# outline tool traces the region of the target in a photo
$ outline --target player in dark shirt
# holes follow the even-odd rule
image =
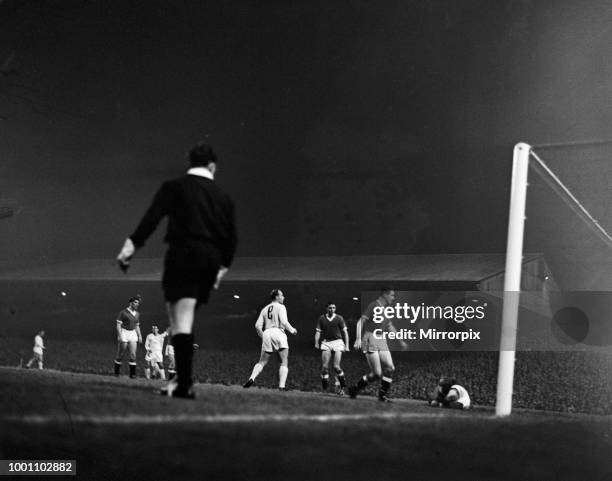
[[[129,299],[128,307],[119,312],[116,321],[116,325],[118,345],[117,353],[114,362],[114,370],[115,376],[119,376],[121,369],[123,358],[129,348],[129,372],[130,378],[136,378],[136,361],[137,343],[142,343],[142,337],[139,325],[140,314],[138,311],[141,301],[141,296],[137,295]]]
[[[353,398],[371,382],[380,379],[381,383],[378,395],[379,400],[383,402],[389,402],[387,395],[392,382],[392,377],[395,370],[392,357],[385,338],[377,339],[373,333],[377,328],[385,332],[395,332],[395,328],[389,319],[385,319],[380,323],[376,323],[372,320],[375,307],[383,308],[392,304],[395,299],[395,290],[384,288],[378,298],[370,304],[357,323],[356,332],[355,349],[362,349],[365,355],[371,371],[362,377],[357,385],[349,387],[349,394]],[[405,341],[400,341],[403,349],[407,348]]]
[[[334,302],[329,302],[326,308],[327,312],[319,317],[317,324],[315,335],[315,348],[321,350],[322,361],[321,368],[321,374],[322,390],[327,391],[329,384],[329,364],[333,356],[333,366],[340,385],[338,395],[344,395],[344,390],[346,386],[345,376],[340,365],[343,351],[349,351],[349,339],[348,330],[344,318],[336,313],[336,306]]]
[[[193,148],[189,155],[191,167],[185,175],[164,183],[156,194],[151,205],[133,234],[127,238],[117,259],[121,269],[126,270],[136,249],[142,247],[164,216],[169,218],[165,240],[168,246],[165,257],[162,283],[170,321],[171,343],[174,348],[177,374],[162,391],[162,394],[177,397],[193,398],[192,379],[193,341],[192,327],[195,311],[199,305],[208,302],[210,290],[216,289],[233,261],[236,245],[236,233],[233,201],[213,181],[217,166],[217,157],[209,144],[201,143]]]

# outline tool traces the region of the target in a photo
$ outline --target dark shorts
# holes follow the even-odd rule
[[[210,293],[216,280],[216,276],[221,263],[221,254],[215,246],[204,243],[194,243],[180,246],[171,245],[166,252],[164,263],[164,271],[162,279],[162,285],[166,302],[175,302],[182,298],[196,298],[199,305],[207,303]]]

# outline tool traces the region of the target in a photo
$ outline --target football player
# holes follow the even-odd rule
[[[329,365],[333,356],[333,367],[339,383],[338,395],[344,395],[346,384],[345,375],[340,365],[342,353],[349,350],[349,336],[347,327],[344,318],[336,313],[336,306],[334,302],[329,302],[326,307],[326,314],[321,315],[318,320],[315,335],[315,348],[321,350],[321,376],[322,390],[327,391],[329,384]]]
[[[129,299],[128,303],[128,307],[120,312],[117,317],[116,324],[118,345],[117,354],[114,361],[114,372],[115,376],[119,376],[121,371],[122,361],[126,351],[129,349],[129,374],[130,378],[136,378],[136,359],[137,343],[142,343],[142,337],[139,325],[139,318],[140,314],[138,311],[141,301],[141,296],[137,295]]]
[[[289,348],[287,338],[285,331],[289,331],[291,334],[296,335],[297,331],[289,322],[287,316],[287,310],[284,304],[284,293],[279,289],[273,289],[270,294],[270,298],[271,302],[262,309],[255,325],[257,333],[262,340],[262,347],[259,361],[256,363],[248,380],[243,386],[245,388],[250,388],[269,360],[271,355],[276,352],[280,358],[279,379],[279,390],[283,391],[286,390],[286,382],[288,374],[288,354]]]
[[[175,377],[176,373],[175,362],[175,354],[174,349],[169,338],[166,347],[165,354],[168,359],[168,379],[171,380]]]
[[[165,380],[165,374],[163,362],[163,345],[165,337],[168,335],[168,330],[160,334],[157,324],[152,326],[152,332],[145,338],[145,347],[146,351],[145,360],[148,364],[145,370],[145,377],[150,380],[151,376],[151,372],[158,375],[163,380]]]
[[[390,319],[385,318],[381,323],[374,323],[373,318],[374,308],[390,306],[395,301],[395,290],[387,288],[383,288],[378,299],[369,304],[357,323],[354,349],[361,349],[366,357],[370,371],[359,380],[358,384],[350,387],[349,392],[351,398],[356,398],[359,392],[366,387],[369,383],[380,379],[381,383],[378,393],[378,399],[382,402],[391,402],[387,395],[389,391],[395,369],[390,351],[387,344],[386,338],[377,339],[372,332],[376,329],[380,329],[384,332],[397,332]],[[400,341],[403,350],[407,349],[407,345],[404,341]]]
[[[35,361],[37,363],[38,369],[43,370],[43,351],[45,348],[43,338],[45,335],[45,331],[41,329],[37,334],[34,339],[33,356],[28,362],[25,367],[29,369]]]
[[[458,384],[454,378],[442,377],[432,395],[430,405],[434,407],[445,407],[455,409],[470,409],[471,401],[467,391],[464,387]]]

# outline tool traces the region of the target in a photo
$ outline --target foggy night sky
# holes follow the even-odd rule
[[[73,258],[114,257],[126,235],[132,231],[161,182],[186,170],[185,152],[198,140],[209,139],[220,157],[218,181],[235,198],[240,236],[239,255],[318,255],[504,251],[512,145],[520,140],[532,143],[612,137],[612,8],[608,2],[451,0],[447,1],[325,2],[17,1],[0,2],[0,66],[10,59],[0,80],[0,196],[20,203],[19,215],[0,221],[1,260],[46,262]],[[595,178],[612,179],[610,163],[589,164],[568,183],[586,193]],[[604,226],[612,227],[608,181],[593,206]],[[139,255],[150,257],[162,255],[161,228]]]

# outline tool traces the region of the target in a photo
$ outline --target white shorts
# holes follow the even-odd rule
[[[340,339],[329,341],[322,341],[319,348],[323,351],[343,352],[346,350],[345,346],[344,341]]]
[[[150,362],[159,363],[163,363],[163,360],[162,351],[150,351],[152,352],[146,354],[145,357],[145,361]]]
[[[138,336],[135,329],[133,330],[127,330],[121,327],[120,342],[132,342],[137,343],[138,341]]]
[[[277,328],[269,328],[263,332],[262,341],[262,348],[264,351],[269,353],[281,350],[289,348],[286,334],[281,329]]]

